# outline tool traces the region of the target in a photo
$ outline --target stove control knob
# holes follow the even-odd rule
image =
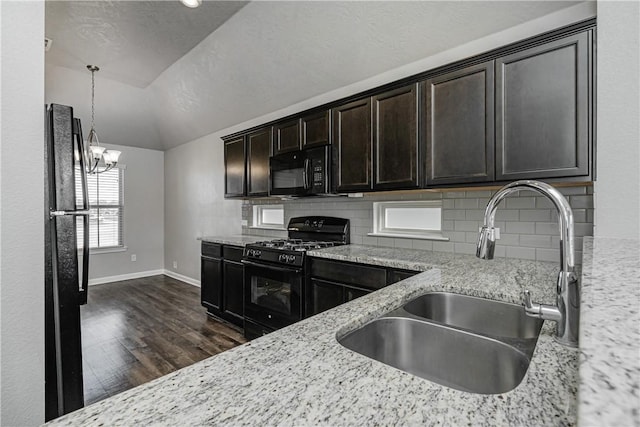
[[[294,255],[289,255],[287,261],[289,263],[294,263],[296,259],[296,256]]]
[[[261,251],[256,249],[249,249],[247,252],[247,254],[251,257],[260,257],[261,255]]]
[[[280,254],[278,258],[279,262],[288,262],[288,255],[284,254]]]

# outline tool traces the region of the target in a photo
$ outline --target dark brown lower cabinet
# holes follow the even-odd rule
[[[243,286],[244,273],[242,264],[223,260],[223,312],[228,320],[241,327],[243,320],[243,300],[244,284]]]
[[[221,309],[222,272],[222,260],[205,256],[201,256],[201,304],[212,314],[218,315]]]
[[[341,262],[309,257],[309,276],[306,281],[305,312],[305,317],[309,317],[353,300],[381,288],[419,273],[415,271],[402,270],[349,262]]]
[[[244,290],[243,281],[244,275],[243,266],[240,262],[242,255],[242,248],[233,246],[222,245],[202,242],[201,271],[201,303],[207,309],[208,313],[238,326],[243,326],[243,294]]]

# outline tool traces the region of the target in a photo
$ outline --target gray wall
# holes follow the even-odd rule
[[[166,269],[193,283],[200,282],[200,243],[195,239],[204,235],[219,235],[240,234],[241,201],[224,200],[224,181],[223,148],[218,135],[213,134],[165,152],[165,249],[164,260]],[[172,267],[176,261],[177,268]]]
[[[640,3],[636,1],[628,2],[599,1],[597,5],[598,17],[597,59],[598,63],[597,82],[597,151],[598,173],[595,191],[596,214],[595,219],[595,235],[605,237],[640,238],[640,127],[638,123],[640,115],[640,49]]]
[[[102,144],[106,147],[122,151],[120,162],[126,166],[124,174],[124,243],[127,250],[107,253],[93,252],[90,258],[90,284],[106,282],[144,274],[151,271],[160,272],[164,267],[164,152],[156,150],[129,147],[107,144]],[[131,262],[131,254],[136,254],[137,261]],[[108,135],[106,131],[100,134],[106,139]]]
[[[38,425],[44,422],[44,179],[44,2],[0,2],[1,78],[1,109],[0,193],[1,197],[0,222],[0,424],[9,426]]]
[[[418,192],[396,195],[377,196],[372,194],[362,198],[313,198],[286,201],[268,200],[245,201],[243,208],[243,218],[252,224],[252,205],[270,203],[283,204],[285,211],[285,224],[290,217],[313,215],[336,216],[350,219],[351,229],[351,243],[391,247],[421,249],[469,254],[474,254],[479,229],[483,221],[484,209],[490,197],[495,191],[476,191]],[[557,217],[549,201],[544,197],[532,192],[520,192],[501,203],[496,214],[496,226],[500,228],[501,237],[496,246],[496,256],[555,262],[559,260],[559,243]],[[402,238],[376,237],[368,236],[373,230],[373,202],[383,200],[442,200],[443,235],[451,240],[447,242]],[[582,236],[593,236],[593,204],[592,187],[579,186],[560,189],[573,207],[577,248],[582,248]],[[243,227],[244,234],[261,234],[267,236],[285,236],[284,232]],[[577,254],[577,262],[581,263],[582,256],[581,249]]]

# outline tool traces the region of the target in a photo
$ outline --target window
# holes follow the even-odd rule
[[[262,228],[271,228],[282,229],[284,226],[284,209],[283,205],[253,205],[253,227]]]
[[[401,202],[373,202],[373,231],[370,235],[378,236],[401,237],[442,240],[449,240],[442,236],[442,205],[441,201],[403,201]]]
[[[124,182],[124,168],[117,167],[108,171],[97,174],[88,174],[87,179],[90,209],[89,230],[89,245],[91,249],[124,247],[123,238]],[[80,200],[82,193],[80,171],[76,168],[76,193]],[[82,231],[82,224],[78,224],[78,247],[82,246]]]

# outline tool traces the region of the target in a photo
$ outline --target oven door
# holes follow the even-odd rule
[[[241,260],[244,265],[245,283],[245,298],[244,313],[245,317],[258,323],[275,329],[290,325],[302,319],[302,297],[303,273],[301,268],[262,264],[247,260]]]

